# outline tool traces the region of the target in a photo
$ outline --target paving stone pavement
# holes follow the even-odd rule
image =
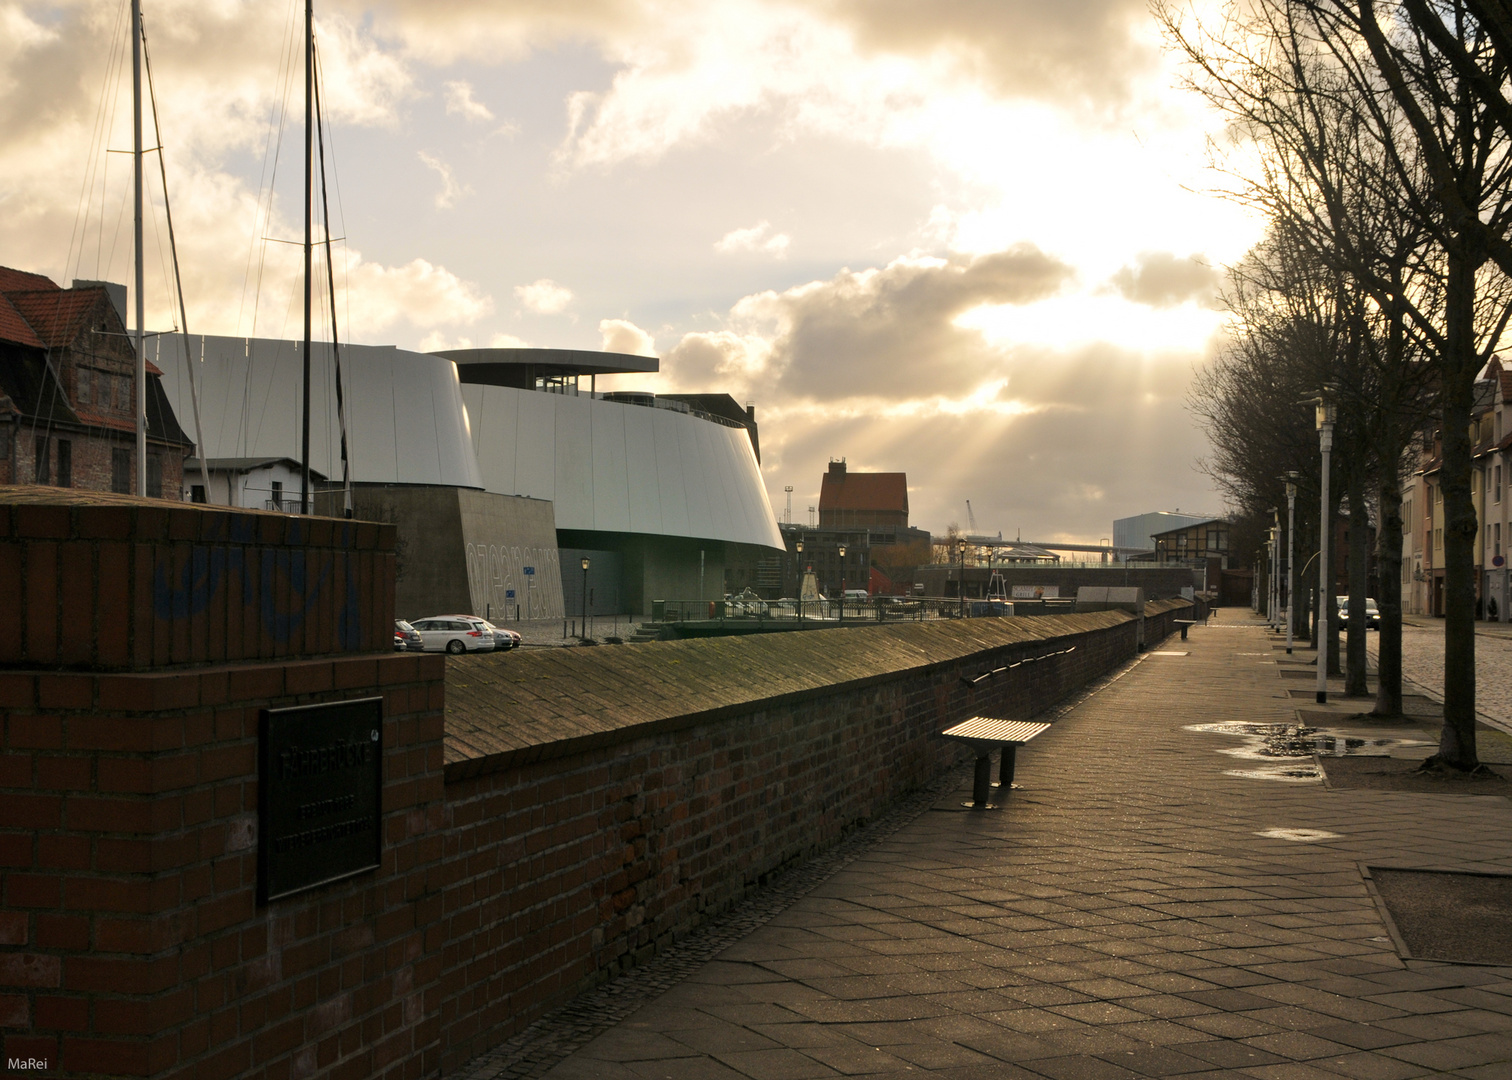
[[[635,1080],[860,1076],[1095,1080],[1165,1076],[1383,1080],[1443,1074],[1483,1080],[1512,1078],[1512,969],[1400,960],[1361,875],[1360,865],[1512,871],[1512,813],[1502,797],[1326,790],[1319,782],[1235,777],[1234,737],[1186,728],[1216,721],[1289,722],[1296,711],[1264,628],[1242,612],[1223,612],[1219,621],[1158,646],[1125,676],[1070,710],[1020,756],[1017,789],[1003,811],[964,811],[959,790],[871,846],[798,900],[549,1071],[554,1080]]]
[[[1476,705],[1479,712],[1505,730],[1512,730],[1512,637],[1502,624],[1478,624],[1475,640],[1476,662]],[[1417,619],[1403,625],[1403,674],[1437,700],[1442,701],[1444,674],[1443,620]],[[1378,653],[1377,635],[1371,633],[1367,640],[1372,666]]]

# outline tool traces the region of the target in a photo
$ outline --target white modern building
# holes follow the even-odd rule
[[[1213,520],[1213,515],[1197,514],[1186,514],[1176,511],[1157,511],[1114,520],[1112,545],[1116,548],[1154,552],[1153,536]]]
[[[393,522],[399,530],[397,601],[401,618],[466,609],[496,617],[550,617],[579,612],[587,589],[595,612],[644,613],[653,600],[722,597],[725,567],[782,551],[781,536],[760,475],[754,414],[722,395],[687,397],[594,393],[597,374],[657,371],[656,358],[571,350],[485,349],[432,355],[385,347],[343,345],[340,350],[348,468],[356,517]],[[161,334],[152,347],[168,398],[189,429],[194,419],[185,366],[194,367],[208,459],[300,458],[301,345],[293,341]],[[329,478],[315,506],[322,512],[340,512],[343,470],[335,374],[329,345],[312,345],[311,469]],[[283,497],[298,509],[298,488]]]

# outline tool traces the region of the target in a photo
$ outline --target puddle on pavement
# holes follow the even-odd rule
[[[1325,840],[1342,838],[1341,834],[1319,829],[1295,828],[1272,828],[1255,834],[1265,838],[1282,839],[1295,842],[1317,842]]]
[[[1420,739],[1375,737],[1347,734],[1336,730],[1293,724],[1270,724],[1235,722],[1221,722],[1186,726],[1185,730],[1203,733],[1235,736],[1243,740],[1239,746],[1221,749],[1219,753],[1251,762],[1270,762],[1274,764],[1225,771],[1225,775],[1283,782],[1322,781],[1322,771],[1316,763],[1299,760],[1319,756],[1381,756],[1398,747],[1429,746],[1429,742]]]

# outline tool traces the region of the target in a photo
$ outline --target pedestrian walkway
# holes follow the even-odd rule
[[[1193,726],[1224,722],[1295,723],[1298,703],[1269,634],[1245,612],[1222,612],[1219,620],[1159,645],[1120,677],[1063,715],[1020,756],[1016,789],[1000,811],[964,810],[965,789],[938,801],[681,981],[554,1067],[554,1080],[767,1080],[836,1076],[1086,1080],[1172,1076],[1384,1080],[1445,1073],[1480,1080],[1512,1078],[1512,969],[1401,959],[1363,876],[1361,865],[1512,872],[1512,812],[1501,797],[1329,789],[1315,779],[1248,767],[1244,738]]]

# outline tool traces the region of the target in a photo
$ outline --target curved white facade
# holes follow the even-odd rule
[[[783,543],[746,430],[666,409],[482,384],[462,384],[461,393],[469,412],[473,446],[486,490],[553,501],[558,529],[618,532],[718,540],[782,549]]]
[[[342,345],[341,353],[352,481],[363,483],[388,483],[483,488],[483,480],[473,448],[455,365],[444,358],[382,346]],[[192,335],[187,338],[196,369],[205,441],[199,455],[211,458],[271,456],[301,458],[300,405],[303,348],[299,342]],[[338,482],[342,476],[334,374],[329,344],[312,343],[311,468]],[[198,442],[185,370],[182,335],[163,333],[147,344],[148,359],[163,371],[162,385],[185,431]]]

